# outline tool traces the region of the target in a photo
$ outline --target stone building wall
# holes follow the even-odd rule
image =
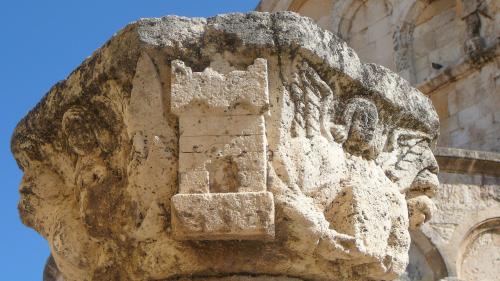
[[[433,200],[437,206],[436,216],[420,231],[412,233],[412,245],[410,249],[410,264],[405,275],[399,280],[456,280],[493,281],[499,280],[500,210],[500,137],[499,47],[500,24],[499,1],[492,0],[262,0],[256,10],[273,12],[283,10],[295,11],[314,20],[321,26],[342,37],[357,53],[361,60],[382,65],[397,72],[430,97],[439,115],[441,127],[436,157],[440,165],[440,176],[441,187]]]
[[[23,222],[46,238],[53,258],[47,264],[46,281],[60,280],[58,270],[66,281],[228,280],[307,280],[354,281],[393,280],[406,273],[411,242],[410,231],[414,231],[412,255],[421,259],[404,278],[430,273],[430,279],[448,276],[439,262],[439,245],[419,230],[431,217],[438,184],[438,161],[455,156],[445,151],[436,159],[432,150],[439,134],[439,119],[431,100],[389,69],[376,65],[361,63],[354,51],[340,38],[314,24],[310,19],[288,12],[271,14],[254,12],[221,15],[206,19],[171,16],[140,20],[127,26],[60,83],[56,84],[16,128],[12,138],[12,152],[24,174],[20,184],[19,214]],[[471,248],[480,250],[492,240],[491,235],[472,239]],[[476,156],[478,165],[495,165],[498,160]],[[476,264],[474,254],[463,260],[467,264]]]
[[[456,147],[475,150],[500,152],[500,94],[498,91],[500,83],[500,78],[498,70],[498,62],[490,62],[485,64],[479,69],[470,68],[470,73],[466,73],[466,77],[453,82],[449,82],[435,90],[430,92],[430,97],[434,104],[440,117],[441,127],[441,132],[439,142],[439,146],[450,147]]]
[[[321,0],[263,0],[257,9],[263,11],[291,10],[312,18],[321,26],[339,35],[354,48],[362,61],[379,64],[397,72],[430,97],[433,101],[441,120],[441,139],[438,145],[489,151],[500,151],[500,125],[497,110],[500,106],[500,95],[498,91],[498,84],[500,79],[498,49],[500,30],[500,18],[498,1],[490,0],[423,0],[419,1],[387,0],[370,1],[352,0],[341,1]]]

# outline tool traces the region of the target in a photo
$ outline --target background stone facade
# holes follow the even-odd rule
[[[499,46],[500,25],[499,2],[494,0],[286,0],[262,0],[256,10],[272,12],[288,10],[310,17],[323,27],[339,35],[357,52],[362,61],[380,64],[398,73],[431,98],[440,118],[441,126],[436,154],[441,170],[440,176],[441,187],[434,200],[437,206],[436,216],[419,231],[412,233],[412,246],[410,250],[410,263],[406,275],[400,280],[457,280],[500,280],[500,173],[500,94],[498,88],[500,82],[499,59]]]

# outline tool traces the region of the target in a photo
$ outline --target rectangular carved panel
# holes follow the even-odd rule
[[[246,71],[232,71],[226,74],[221,74],[209,68],[202,72],[193,72],[180,61],[172,61],[172,88],[171,111],[179,117],[179,194],[172,197],[172,225],[175,238],[181,240],[268,240],[274,238],[274,205],[272,193],[266,192],[267,164],[267,141],[265,133],[265,117],[269,103],[267,83],[267,61],[258,58]]]

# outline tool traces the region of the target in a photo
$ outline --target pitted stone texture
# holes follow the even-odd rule
[[[269,105],[267,61],[259,57],[244,71],[233,70],[225,75],[207,67],[203,72],[194,72],[182,62],[177,60],[172,62],[171,91],[171,111],[179,117],[179,153],[181,154],[179,167],[183,167],[179,174],[179,194],[172,197],[172,229],[174,238],[180,240],[269,240],[274,238],[274,203],[272,193],[266,192],[267,162],[264,112],[265,114]],[[188,193],[211,193],[202,195]]]
[[[201,115],[199,116],[187,116],[179,120],[179,126],[180,134],[187,137],[208,135],[213,134],[218,136],[233,135],[265,135],[264,116],[256,117],[251,115],[219,116]]]
[[[281,276],[279,280],[391,280],[403,273],[408,262],[409,228],[429,219],[432,206],[420,196],[432,196],[436,188],[436,164],[431,151],[439,126],[436,113],[429,100],[397,75],[382,67],[361,63],[354,52],[338,37],[293,13],[251,13],[223,15],[207,19],[172,17],[140,20],[121,31],[62,82],[56,85],[17,127],[12,140],[12,150],[24,174],[19,208],[23,222],[46,237],[57,265],[66,281],[113,280],[151,280],[228,278],[233,275]]]
[[[173,197],[172,200],[173,207],[172,220],[173,227],[177,229],[174,233],[174,238],[182,240],[251,240],[274,239],[274,225],[268,223],[274,223],[274,205],[272,193],[266,192],[243,192],[241,193],[188,194],[180,194]]]
[[[267,73],[267,62],[263,59],[257,59],[254,64],[248,67],[248,71],[232,71],[225,76],[210,68],[206,68],[204,72],[192,72],[191,68],[185,66],[183,62],[177,60],[172,62],[172,72],[171,107],[172,113],[179,115],[186,112],[193,114],[193,111],[198,110],[202,111],[199,115],[203,115],[203,106],[208,107],[208,115],[212,115],[219,110],[222,110],[222,115],[239,115],[252,113],[258,114],[268,106]]]

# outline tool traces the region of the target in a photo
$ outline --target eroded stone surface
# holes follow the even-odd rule
[[[172,202],[173,207],[172,220],[173,227],[177,227],[173,234],[176,239],[185,240],[268,240],[274,239],[274,206],[272,193],[266,192],[241,192],[239,193],[188,194],[180,194],[173,197]]]
[[[440,280],[447,276],[452,280],[495,280],[485,276],[488,267],[492,276],[497,275],[494,255],[481,255],[481,268],[467,262],[463,267],[460,259],[468,253],[461,250],[470,233],[487,220],[500,218],[500,166],[499,156],[494,154],[500,150],[500,116],[499,73],[500,43],[498,39],[500,23],[500,2],[495,0],[407,0],[403,1],[383,0],[261,0],[257,9],[261,11],[274,12],[282,10],[290,10],[311,18],[319,25],[342,37],[364,62],[372,62],[396,71],[431,99],[440,119],[439,147],[435,152],[439,164],[441,185],[439,190],[428,189],[428,193],[437,193],[433,200],[437,207],[432,219],[421,232],[416,230],[412,232],[412,246],[423,255],[413,255],[410,249],[410,264],[405,275],[401,280],[428,281]],[[410,213],[415,207],[426,213],[426,207],[420,208],[420,199],[409,202]],[[491,238],[485,248],[495,248]],[[420,215],[415,215],[414,223],[418,225]],[[467,272],[467,277],[460,275]]]
[[[264,114],[268,112],[269,103],[267,63],[265,59],[259,58],[244,71],[233,70],[226,74],[222,74],[208,67],[202,72],[194,72],[182,62],[177,60],[172,62],[171,91],[171,111],[179,118],[179,167],[186,167],[179,172],[179,194],[172,197],[172,222],[173,238],[181,240],[267,240],[274,238],[274,205],[272,193],[266,192],[267,162],[265,127]]]
[[[251,13],[223,15],[207,19],[171,17],[140,20],[121,31],[61,83],[57,84],[17,127],[12,140],[12,151],[25,174],[20,189],[22,196],[19,207],[23,222],[47,238],[55,261],[66,280],[166,280],[178,278],[207,280],[214,276],[251,275],[264,280],[271,276],[280,276],[284,280],[391,280],[403,273],[407,264],[410,241],[408,229],[428,220],[433,207],[428,197],[435,193],[437,165],[430,149],[437,136],[438,122],[436,113],[429,100],[405,81],[385,68],[360,62],[356,55],[341,39],[293,13]]]

